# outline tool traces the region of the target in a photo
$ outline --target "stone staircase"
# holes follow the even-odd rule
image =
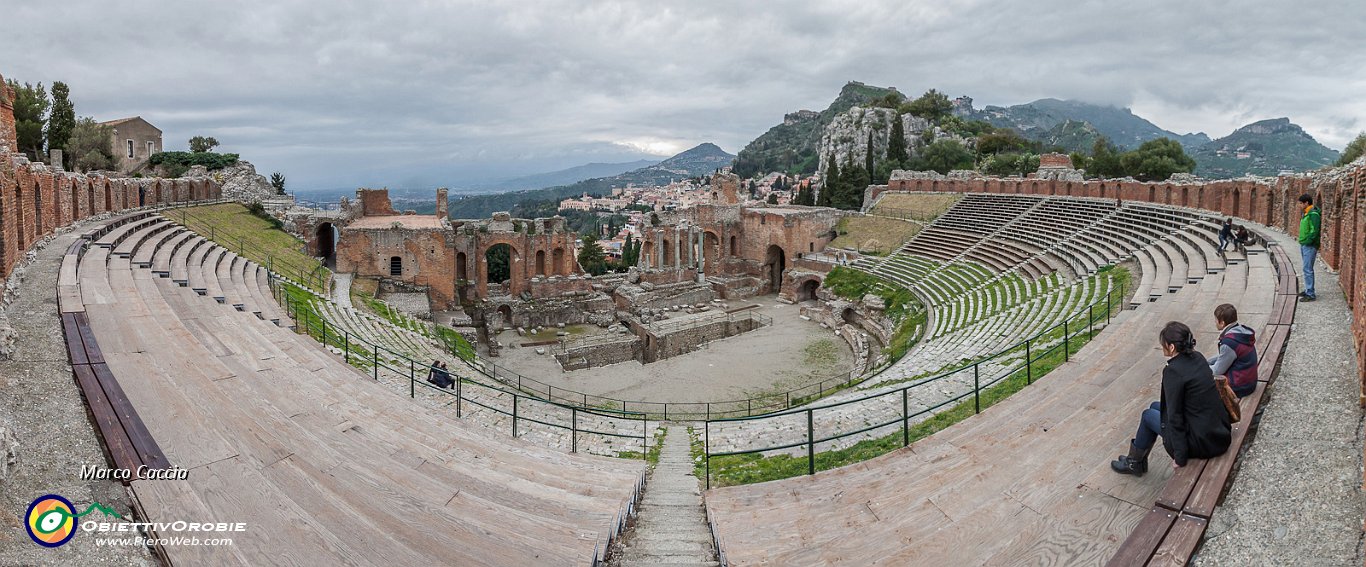
[[[688,429],[681,424],[673,424],[667,429],[658,464],[649,476],[633,530],[624,536],[622,547],[617,550],[609,564],[618,567],[718,567],[717,554],[704,507],[699,482],[694,473]]]

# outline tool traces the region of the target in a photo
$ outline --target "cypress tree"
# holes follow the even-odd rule
[[[74,107],[69,98],[69,88],[64,82],[58,81],[53,83],[51,92],[52,102],[47,127],[47,141],[49,149],[61,149],[64,153],[64,167],[72,162],[76,156],[67,151],[67,145],[76,124],[76,118]]]
[[[868,131],[864,169],[870,176],[875,169],[875,158],[873,144],[873,133],[871,129]]]
[[[832,206],[833,195],[838,189],[841,177],[837,163],[833,153],[829,155],[827,171],[823,180],[823,184],[816,203],[819,206]]]
[[[887,150],[886,159],[893,164],[893,167],[904,167],[909,158],[904,129],[900,114],[897,114],[894,118]]]

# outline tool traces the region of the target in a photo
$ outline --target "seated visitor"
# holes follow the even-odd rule
[[[1149,454],[1158,437],[1162,438],[1165,449],[1173,460],[1173,468],[1185,466],[1189,458],[1210,458],[1225,453],[1231,442],[1231,427],[1230,418],[1218,393],[1206,359],[1195,348],[1195,339],[1189,327],[1182,323],[1173,321],[1166,324],[1159,335],[1159,343],[1168,360],[1162,372],[1161,401],[1152,403],[1142,414],[1135,438],[1131,440],[1128,454],[1111,462],[1112,469],[1119,473],[1140,476],[1147,472]]]
[[[450,374],[445,363],[440,361],[437,368],[435,368],[436,378],[435,384],[439,387],[444,388],[451,388],[455,383]]]
[[[429,367],[429,371],[427,376],[426,381],[435,385],[438,384],[437,378],[441,363],[439,360],[434,360]]]
[[[1258,371],[1258,355],[1255,345],[1255,330],[1237,322],[1238,316],[1236,308],[1230,304],[1222,304],[1215,309],[1216,324],[1220,330],[1218,355],[1207,360],[1213,376],[1226,375],[1230,387],[1240,399],[1254,392],[1257,385]]]
[[[1251,243],[1251,235],[1245,226],[1239,226],[1235,232],[1235,246],[1239,251],[1246,252],[1246,246]]]

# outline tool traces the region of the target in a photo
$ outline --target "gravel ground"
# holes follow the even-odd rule
[[[127,516],[132,509],[129,494],[123,486],[113,481],[82,481],[77,477],[81,465],[109,466],[68,364],[57,311],[56,280],[64,249],[77,238],[74,231],[56,237],[37,253],[37,259],[27,268],[17,294],[5,311],[19,338],[14,359],[0,362],[0,419],[11,423],[20,442],[18,465],[8,478],[0,479],[0,565],[31,564],[71,565],[76,564],[153,565],[159,562],[140,546],[96,546],[94,535],[79,532],[70,542],[56,549],[43,549],[29,539],[21,520],[33,498],[51,493],[66,497],[81,511],[96,500]]]
[[[1279,376],[1269,390],[1255,438],[1239,459],[1238,470],[1223,503],[1215,510],[1202,547],[1191,563],[1204,566],[1241,565],[1362,565],[1362,519],[1366,514],[1362,491],[1363,412],[1358,406],[1356,359],[1353,351],[1349,312],[1336,276],[1320,265],[1317,271],[1318,302],[1299,304]],[[1277,235],[1298,266],[1298,247],[1287,237]]]
[[[795,388],[846,372],[854,366],[855,358],[847,343],[828,329],[821,328],[818,322],[800,320],[800,306],[778,302],[773,296],[762,296],[734,303],[756,303],[762,306],[756,311],[773,318],[773,325],[705,344],[700,350],[648,364],[632,361],[564,373],[550,354],[536,355],[533,348],[506,348],[495,362],[512,370],[561,388],[629,400],[666,400],[672,402],[695,402],[742,399],[753,393]],[[832,357],[822,364],[810,365],[805,362],[803,348],[819,341],[833,342]],[[516,332],[504,332],[499,338],[506,344],[517,340]]]

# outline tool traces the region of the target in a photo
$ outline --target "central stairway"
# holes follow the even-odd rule
[[[633,531],[623,537],[624,544],[611,563],[618,567],[719,567],[712,535],[709,529],[698,480],[694,473],[694,464],[691,458],[688,428],[680,424],[674,424],[667,428],[658,464],[650,476],[640,503],[638,519]]]

